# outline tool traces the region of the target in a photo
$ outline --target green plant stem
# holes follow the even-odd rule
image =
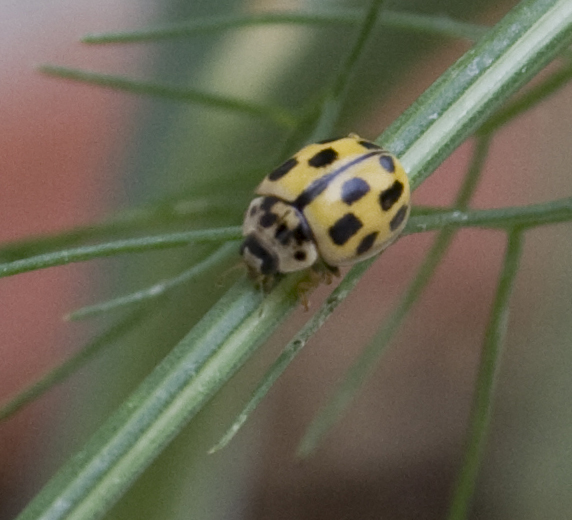
[[[200,262],[177,276],[156,283],[149,287],[124,296],[119,297],[93,305],[83,307],[69,314],[66,319],[73,321],[92,317],[122,308],[137,305],[165,296],[168,292],[181,285],[197,278],[220,263],[228,259],[231,254],[237,255],[238,249],[236,243],[229,242]]]
[[[302,25],[332,27],[337,25],[352,26],[362,22],[363,14],[362,9],[340,9],[330,8],[326,11],[318,12],[281,12],[255,13],[244,16],[240,15],[216,16],[174,23],[159,27],[114,33],[93,34],[82,37],[82,43],[97,44],[143,42],[151,42],[177,38],[186,38],[213,32],[246,27],[274,25]],[[385,11],[383,18],[378,21],[379,25],[411,31],[445,36],[455,38],[463,38],[474,41],[482,37],[489,28],[481,26],[457,21],[444,16],[435,16],[412,13]]]
[[[241,236],[241,227],[217,228],[115,241],[93,246],[87,246],[33,256],[28,258],[0,264],[0,278],[40,269],[112,256],[119,254],[134,253],[185,246],[194,243],[211,243],[229,240],[239,240]],[[572,197],[545,203],[525,206],[501,208],[490,210],[470,210],[466,211],[435,209],[428,213],[410,217],[402,236],[441,229],[445,227],[473,227],[501,229],[518,225],[522,227],[534,227],[569,221],[572,217]]]
[[[130,331],[150,314],[150,308],[142,308],[132,312],[118,321],[104,332],[92,340],[75,354],[18,394],[0,407],[0,421],[4,420],[11,416],[46,392],[72,375],[96,355],[100,353],[106,348]]]
[[[297,456],[306,457],[315,451],[319,443],[339,419],[378,365],[380,359],[393,337],[428,284],[453,240],[456,230],[451,228],[441,230],[416,275],[396,307],[378,331],[373,339],[356,360],[336,388],[332,396],[316,415],[308,427],[297,449]],[[457,195],[455,205],[460,210],[467,206],[477,186],[490,146],[490,137],[477,139],[470,166]]]
[[[237,197],[231,197],[227,194],[197,198],[177,197],[152,203],[138,207],[133,207],[121,210],[100,222],[84,226],[79,226],[60,232],[10,241],[0,245],[0,258],[4,261],[12,261],[39,254],[44,253],[90,241],[117,238],[126,234],[151,230],[155,228],[164,228],[183,223],[193,225],[194,219],[199,217],[204,219],[216,213],[221,214],[228,211],[233,215],[244,210],[244,202],[251,193],[250,189],[243,194],[236,193]],[[264,171],[260,170],[258,175],[263,175]]]
[[[81,247],[55,252],[42,254],[28,258],[0,264],[0,278],[40,269],[100,258],[123,254],[185,246],[194,243],[209,243],[240,239],[242,235],[240,226],[223,228],[176,233],[110,242],[98,245]]]
[[[297,123],[297,118],[287,110],[272,106],[264,106],[243,100],[203,92],[187,87],[180,87],[172,85],[164,85],[112,75],[53,65],[43,65],[38,68],[43,73],[54,77],[62,78],[141,95],[148,95],[173,101],[197,104],[212,108],[232,111],[259,118],[267,119],[280,126],[287,128],[294,128]]]
[[[448,520],[465,520],[468,515],[470,505],[475,489],[479,469],[482,460],[486,438],[490,425],[495,386],[499,369],[501,356],[508,324],[510,298],[513,290],[523,246],[523,234],[520,229],[509,232],[504,263],[485,338],[476,387],[476,391],[472,408],[468,440],[464,460],[453,496],[449,513]]]
[[[525,228],[529,228],[569,221],[572,219],[572,196],[550,202],[517,207],[510,207],[488,210],[469,210],[465,211],[453,210],[440,210],[424,215],[411,217],[402,235],[441,229],[445,227],[476,227],[486,229],[504,229],[519,226]]]

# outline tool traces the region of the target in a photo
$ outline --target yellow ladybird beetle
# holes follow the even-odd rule
[[[262,284],[281,274],[310,268],[338,273],[338,266],[350,265],[375,255],[391,244],[403,230],[410,212],[410,189],[407,175],[397,158],[373,143],[351,133],[348,137],[308,145],[266,176],[255,192],[259,196],[252,201],[246,213],[243,225],[244,240],[240,250],[251,277]]]

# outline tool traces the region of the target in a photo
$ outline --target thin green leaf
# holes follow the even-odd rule
[[[221,197],[212,196],[197,198],[182,197],[150,203],[144,206],[128,208],[120,211],[106,218],[101,222],[85,226],[79,226],[60,232],[27,238],[4,243],[0,245],[0,258],[4,261],[12,261],[94,240],[112,239],[130,232],[147,231],[154,228],[185,222],[192,224],[192,219],[196,217],[236,210],[238,212],[244,211],[243,202],[240,196],[234,197],[225,194]]]
[[[143,318],[149,316],[149,308],[136,310],[120,320],[90,342],[71,357],[0,407],[0,421],[11,416],[46,392],[72,375],[95,356],[130,331],[141,322]]]
[[[228,259],[230,254],[237,254],[237,247],[235,243],[230,242],[222,246],[216,251],[201,262],[186,270],[177,276],[158,282],[147,288],[124,296],[115,298],[98,304],[83,307],[71,313],[67,317],[68,320],[78,320],[96,316],[105,313],[124,307],[138,305],[165,296],[169,291],[202,275],[207,271],[213,268],[218,264]]]
[[[453,210],[441,210],[434,213],[416,217],[411,217],[402,235],[436,230],[451,226],[458,227],[472,227],[500,229],[506,229],[516,226],[528,228],[565,222],[572,220],[572,197],[545,203],[515,207],[507,207],[489,210],[469,210],[465,211]]]
[[[490,424],[495,387],[500,365],[500,360],[505,340],[508,323],[510,298],[513,290],[523,246],[523,234],[521,230],[516,230],[509,233],[505,258],[485,338],[470,420],[469,437],[463,464],[453,496],[448,518],[450,520],[463,520],[467,518],[472,497],[475,489],[478,472],[483,456],[484,447]]]
[[[278,125],[287,128],[294,128],[298,120],[292,113],[279,107],[259,105],[248,101],[199,91],[188,87],[182,87],[171,85],[165,85],[118,76],[52,65],[43,65],[38,68],[43,73],[57,77],[141,95],[148,95],[173,101],[197,104],[212,108],[231,111],[269,120]]]
[[[124,43],[135,42],[148,42],[179,38],[187,38],[219,31],[246,27],[274,25],[303,25],[328,27],[357,25],[362,19],[364,12],[360,9],[338,9],[333,8],[320,12],[281,12],[255,13],[247,15],[228,15],[208,17],[169,24],[161,27],[142,29],[134,31],[85,35],[81,41],[90,44]],[[455,38],[464,38],[471,41],[476,41],[484,35],[488,28],[481,26],[457,21],[444,16],[436,16],[390,11],[385,11],[379,25],[416,32],[439,35]]]
[[[381,9],[385,0],[371,0],[368,10],[364,13],[356,39],[349,52],[340,67],[339,72],[332,85],[331,89],[332,97],[338,98],[343,96],[350,79],[370,37],[379,17]]]
[[[316,126],[309,141],[312,142],[318,142],[330,136],[338,118],[345,98],[350,79],[363,52],[366,44],[371,35],[379,15],[384,0],[371,0],[368,10],[364,14],[354,43],[340,66],[338,73],[327,92],[321,105],[320,110],[316,112],[317,118]]]
[[[412,206],[410,216],[421,217],[425,215],[430,215],[439,214],[445,211],[453,209],[449,207],[439,206],[416,205]]]
[[[176,233],[133,239],[121,240],[93,246],[87,246],[39,255],[29,258],[0,264],[0,278],[35,270],[116,255],[185,246],[194,243],[206,243],[241,239],[241,227],[232,227]],[[402,235],[436,230],[449,226],[464,227],[505,228],[515,225],[530,227],[568,221],[572,218],[572,199],[568,198],[551,202],[521,207],[466,211],[450,210],[436,210],[430,214],[411,217]]]
[[[475,42],[482,38],[489,31],[489,27],[458,21],[446,16],[437,16],[402,12],[384,11],[380,21],[381,25],[393,28],[398,28],[407,31],[444,36],[452,38],[460,38]]]
[[[40,269],[112,256],[120,254],[132,253],[186,246],[192,243],[209,243],[240,239],[242,235],[240,226],[175,233],[132,239],[127,239],[91,246],[87,246],[38,255],[26,259],[0,264],[0,278]]]

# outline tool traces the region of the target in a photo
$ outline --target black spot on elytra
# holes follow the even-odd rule
[[[305,252],[303,251],[295,251],[297,252],[293,255],[296,260],[301,262],[306,260],[307,256]]]
[[[397,212],[390,222],[390,231],[394,231],[400,227],[404,220],[407,214],[408,209],[408,205],[403,205]]]
[[[391,187],[381,192],[379,198],[381,207],[383,211],[389,211],[393,206],[400,198],[402,194],[404,189],[404,185],[399,181],[395,181]]]
[[[375,143],[365,140],[360,140],[359,143],[362,146],[367,149],[371,149],[380,150],[381,148],[380,146]]]
[[[374,243],[376,238],[377,238],[378,232],[372,232],[364,237],[361,241],[356,250],[357,255],[361,255],[365,253],[370,250]]]
[[[267,178],[271,181],[276,181],[283,177],[290,171],[298,164],[298,160],[294,157],[292,157],[270,173]]]
[[[337,220],[335,224],[329,228],[329,234],[335,245],[344,245],[363,225],[361,221],[352,213],[348,213]]]
[[[386,171],[390,173],[394,173],[395,169],[395,165],[393,157],[389,155],[382,155],[379,159],[380,164]]]
[[[249,214],[251,218],[252,217],[258,212],[259,207],[257,206],[253,206],[250,210]]]
[[[339,154],[332,148],[326,148],[317,153],[307,161],[311,167],[318,168],[326,166],[330,164],[336,160]]]
[[[259,223],[262,227],[267,228],[271,227],[277,220],[277,215],[273,213],[269,212],[267,212],[262,215],[259,220]]]
[[[342,186],[341,191],[341,198],[346,204],[350,205],[360,199],[369,192],[370,188],[366,181],[358,177],[347,180]]]

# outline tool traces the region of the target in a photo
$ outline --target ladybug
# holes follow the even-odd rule
[[[264,283],[282,274],[310,268],[338,273],[338,267],[353,264],[380,253],[396,239],[404,227],[410,212],[410,189],[407,174],[397,158],[377,145],[354,134],[346,137],[308,145],[266,176],[255,192],[257,196],[250,204],[243,223],[243,241],[240,251],[252,279]]]

